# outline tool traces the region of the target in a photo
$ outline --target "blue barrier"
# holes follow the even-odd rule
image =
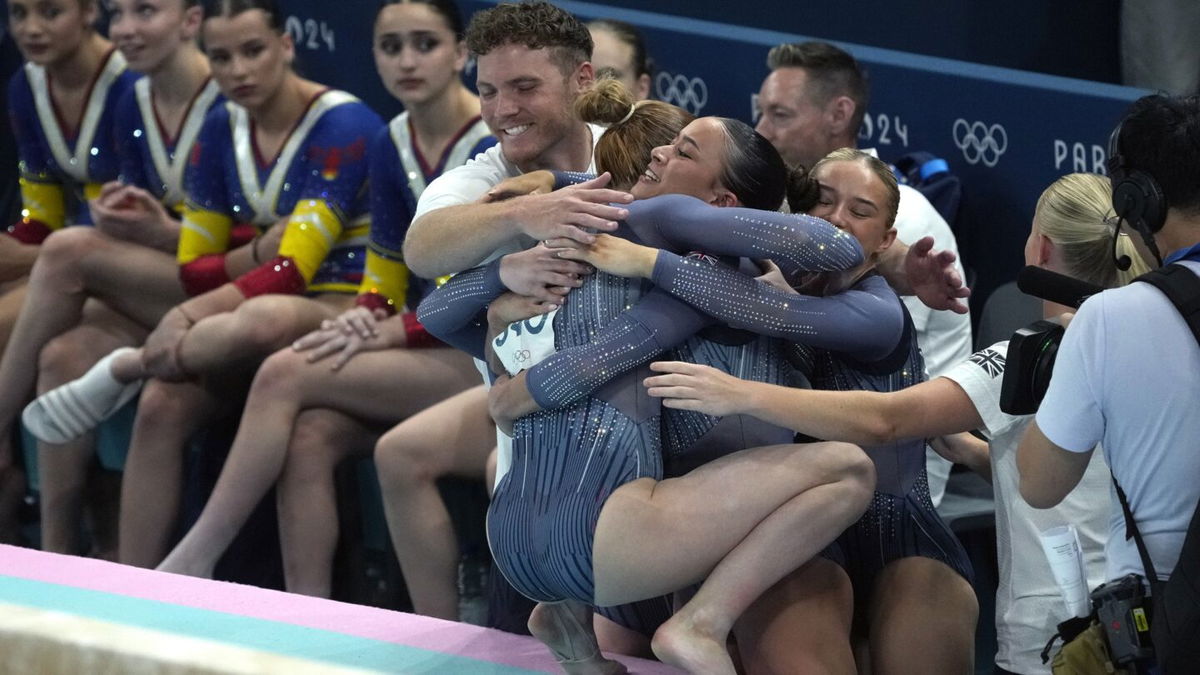
[[[1104,171],[1106,137],[1128,103],[1145,92],[1130,88],[979,65],[839,42],[865,64],[872,78],[872,103],[859,138],[862,145],[876,147],[884,159],[893,159],[910,150],[925,150],[945,158],[964,184],[964,195],[959,218],[960,248],[967,263],[977,274],[976,310],[993,288],[1015,277],[1036,199],[1043,188],[1056,178],[1071,171]],[[811,39],[802,35],[727,25],[670,15],[565,0],[557,4],[585,19],[604,17],[625,20],[642,27],[659,68],[654,91],[661,98],[703,114],[722,115],[754,121],[753,99],[766,72],[766,49],[778,43]],[[370,55],[372,7],[369,3],[332,3],[322,0],[284,0],[288,29],[296,39],[302,68],[313,78],[354,92],[387,116],[400,108],[379,86]],[[496,4],[485,0],[463,0],[465,13]]]

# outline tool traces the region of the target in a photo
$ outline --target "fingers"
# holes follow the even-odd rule
[[[332,337],[312,350],[307,359],[309,363],[314,363],[323,359],[330,355],[343,349],[351,338],[347,336],[339,334]]]
[[[570,288],[560,286],[558,287],[542,287],[533,289],[533,295],[528,297],[534,298],[537,302],[528,302],[527,310],[535,314],[545,313],[557,308],[564,300],[564,296],[569,292]],[[538,303],[543,303],[554,306],[548,307]]]
[[[353,340],[348,343],[342,351],[338,354],[331,367],[332,371],[338,371],[354,356],[360,352],[363,345],[363,341]]]
[[[649,369],[655,372],[694,374],[702,370],[704,366],[685,362],[675,361],[658,361],[650,363]]]
[[[329,339],[329,332],[324,330],[316,330],[295,340],[292,345],[293,350],[299,352],[305,351],[324,343]]]
[[[932,236],[925,236],[910,246],[910,251],[917,255],[924,255],[933,249],[934,239]]]
[[[571,239],[560,237],[544,240],[543,245],[547,248],[556,251],[562,249],[583,249],[587,246]]]
[[[377,328],[374,321],[374,317],[364,308],[359,307],[347,312],[342,315],[351,330],[359,337],[363,339],[368,339],[377,335]]]

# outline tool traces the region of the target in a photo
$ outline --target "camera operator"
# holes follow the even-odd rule
[[[1200,397],[1200,347],[1180,313],[1161,291],[1147,283],[1134,283],[1093,296],[1084,303],[1066,331],[1046,396],[1017,453],[1021,495],[1034,508],[1050,508],[1064,499],[1078,483],[1099,443],[1118,483],[1124,491],[1160,580],[1168,578],[1175,568],[1185,534],[1200,495],[1200,419],[1196,407]],[[1200,99],[1154,95],[1136,101],[1110,142],[1110,172],[1114,185],[1114,208],[1144,239],[1156,257],[1165,252],[1164,264],[1178,263],[1200,275]],[[1112,500],[1105,576],[1112,581],[1130,573],[1145,574],[1134,540],[1127,539],[1120,505]],[[1138,190],[1131,199],[1125,188]]]

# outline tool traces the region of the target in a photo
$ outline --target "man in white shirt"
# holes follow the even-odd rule
[[[1032,506],[1046,509],[1060,502],[1078,483],[1098,442],[1124,493],[1160,580],[1169,577],[1175,567],[1186,530],[1200,498],[1199,416],[1195,405],[1200,399],[1200,348],[1180,313],[1158,289],[1147,283],[1134,283],[1090,297],[1081,307],[1065,334],[1046,396],[1018,452],[1021,496]],[[1146,233],[1147,247],[1167,253],[1164,262],[1182,264],[1189,272],[1200,274],[1200,131],[1200,99],[1154,95],[1137,100],[1119,128],[1113,144],[1122,158],[1114,163],[1114,207],[1137,231]],[[1133,541],[1126,538],[1122,513],[1115,500],[1111,509],[1106,572],[1109,579],[1145,571]],[[1122,179],[1131,175],[1157,184],[1162,198],[1150,197],[1152,208],[1132,207],[1122,197]]]
[[[594,79],[590,58],[592,43],[587,29],[572,16],[546,3],[527,3],[516,8],[502,5],[475,16],[467,33],[468,48],[477,58],[477,80],[483,119],[499,140],[499,144],[435,180],[422,194],[404,245],[405,261],[414,273],[429,278],[460,272],[500,254],[526,248],[534,242],[562,236],[589,243],[593,237],[582,228],[612,232],[626,210],[610,204],[632,201],[628,193],[596,188],[602,181],[547,194],[534,194],[495,203],[476,203],[479,198],[504,179],[537,169],[594,172],[592,150],[603,128],[581,122],[572,110],[575,99]],[[513,20],[518,14],[530,20]]]
[[[869,88],[866,76],[854,58],[842,50],[823,41],[780,45],[769,51],[768,62],[771,72],[762,84],[758,99],[761,114],[756,130],[772,142],[789,164],[810,167],[833,149],[857,146],[857,135],[869,101]],[[969,314],[932,310],[914,296],[903,296],[903,300],[912,317],[928,375],[936,377],[971,354],[972,338]],[[899,242],[910,244],[931,235],[937,248],[957,253],[956,240],[947,223],[920,192],[907,185],[901,185],[901,199],[895,225]],[[927,468],[931,498],[935,506],[941,501],[951,464],[931,451],[927,451]],[[904,247],[893,247],[895,260],[903,257]]]

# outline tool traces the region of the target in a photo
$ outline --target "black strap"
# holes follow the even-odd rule
[[[1148,283],[1159,289],[1171,302],[1181,314],[1200,346],[1200,278],[1184,265],[1172,264],[1140,276],[1135,280]],[[1157,589],[1159,583],[1157,575],[1123,490],[1113,474],[1113,483],[1124,514],[1126,526],[1126,540],[1133,537],[1143,564],[1146,578],[1150,584],[1152,592]],[[1200,504],[1196,512],[1200,515]],[[1198,516],[1193,513],[1193,520]]]

